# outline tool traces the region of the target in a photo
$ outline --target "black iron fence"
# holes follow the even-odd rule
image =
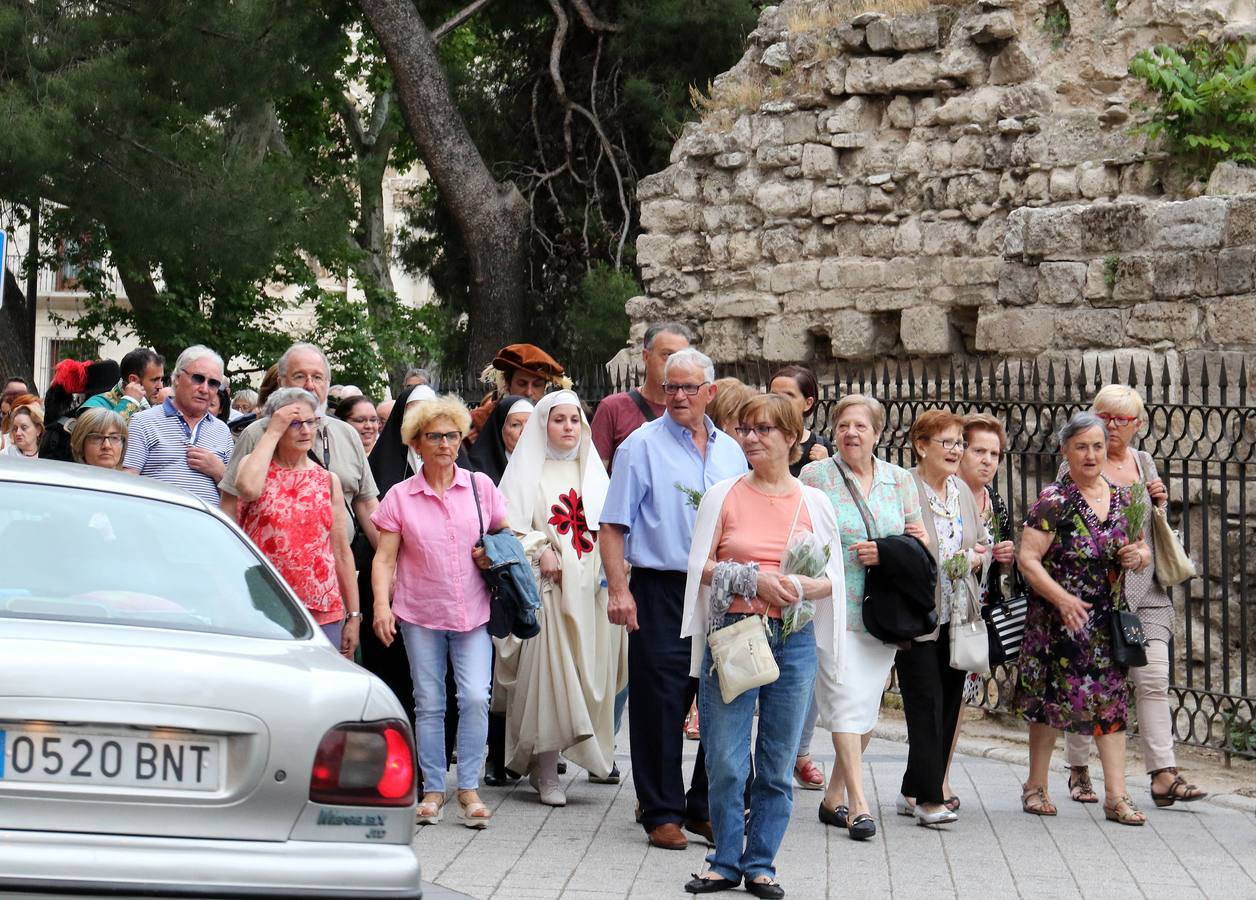
[[[856,392],[874,395],[887,409],[887,423],[881,438],[881,455],[895,463],[911,465],[907,433],[914,418],[928,407],[944,407],[960,413],[986,412],[1002,419],[1010,441],[997,482],[1017,521],[1056,472],[1059,460],[1055,432],[1075,411],[1086,408],[1101,385],[1115,382],[1135,386],[1146,400],[1149,423],[1139,445],[1153,456],[1170,493],[1169,518],[1196,564],[1199,576],[1172,592],[1176,613],[1170,677],[1175,734],[1179,741],[1256,759],[1256,614],[1248,587],[1256,575],[1256,530],[1247,527],[1248,518],[1256,515],[1256,414],[1249,408],[1246,363],[1198,359],[1117,361],[1106,360],[1056,363],[887,361],[871,366],[841,368],[821,379],[821,397],[809,425],[828,434],[831,408],[840,397]],[[626,372],[615,378],[601,366],[570,372],[580,396],[592,407],[604,396],[630,386],[636,376]],[[1004,707],[1016,673],[1002,666],[988,679],[978,703],[993,710]],[[723,367],[718,374],[764,388],[773,369],[763,365]],[[488,389],[471,376],[442,384],[474,403]]]

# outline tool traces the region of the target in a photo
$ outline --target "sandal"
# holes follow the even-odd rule
[[[1068,783],[1071,800],[1080,803],[1097,803],[1098,799],[1089,775],[1088,766],[1070,766],[1070,773]]]
[[[1034,788],[1024,785],[1022,796],[1022,808],[1025,813],[1041,816],[1056,816],[1058,811],[1046,792],[1045,788],[1040,787]]]
[[[825,781],[823,770],[812,760],[809,754],[797,757],[793,772],[794,783],[800,788],[806,790],[820,790],[824,787]]]
[[[1127,795],[1120,795],[1111,803],[1105,802],[1103,806],[1105,818],[1123,825],[1138,826],[1144,825],[1146,821],[1145,815],[1138,810],[1131,798]]]
[[[473,790],[460,790],[457,796],[460,808],[458,819],[465,827],[473,829],[481,829],[486,828],[493,814],[482,801],[478,798],[478,794]],[[464,800],[463,794],[471,794],[477,797],[473,800]]]
[[[958,812],[962,805],[959,797],[953,795],[944,800],[943,804],[950,812]]]
[[[694,702],[685,720],[683,728],[684,736],[687,740],[700,740],[699,712]]]
[[[1151,779],[1150,793],[1156,808],[1171,807],[1176,801],[1189,802],[1205,798],[1207,794],[1195,785],[1187,783],[1178,773],[1176,767],[1158,770],[1150,773]],[[1158,793],[1154,790],[1155,776],[1164,772],[1169,772],[1175,776],[1166,793]]]
[[[416,825],[430,825],[439,823],[441,819],[446,800],[446,796],[442,793],[431,792],[425,795],[416,810]]]

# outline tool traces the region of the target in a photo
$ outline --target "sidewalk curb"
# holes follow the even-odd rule
[[[967,739],[961,736],[955,751],[959,754],[972,757],[984,758],[1029,767],[1029,753],[1027,748]],[[1235,793],[1209,794],[1204,802],[1243,812],[1256,813],[1256,799]],[[875,738],[907,744],[907,736],[902,726],[896,727],[879,721],[872,731]],[[1062,773],[1069,771],[1067,765],[1062,762],[1056,762],[1052,768]],[[1102,782],[1102,774],[1095,773],[1094,780]]]

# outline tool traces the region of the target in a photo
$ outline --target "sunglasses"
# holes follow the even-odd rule
[[[222,388],[223,382],[217,379],[211,378],[199,373],[190,373],[184,372],[192,381],[194,384],[199,385],[207,384],[211,390],[216,392]]]

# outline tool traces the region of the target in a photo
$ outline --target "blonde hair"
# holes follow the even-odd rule
[[[855,406],[863,407],[867,412],[874,431],[879,435],[884,429],[886,414],[883,405],[872,396],[855,393],[845,396],[836,404],[831,417],[831,424],[834,429],[845,411]]]
[[[1145,405],[1143,399],[1137,390],[1129,386],[1117,384],[1108,384],[1101,388],[1093,398],[1090,410],[1095,413],[1106,412],[1124,416],[1134,416],[1141,420],[1145,419]]]
[[[70,448],[76,462],[85,463],[85,444],[89,433],[102,433],[112,427],[122,435],[122,443],[117,458],[116,468],[121,468],[127,447],[128,427],[126,420],[118,413],[105,408],[90,408],[81,412],[77,417],[70,435]]]
[[[440,418],[447,418],[453,421],[464,439],[469,432],[471,425],[471,417],[464,402],[456,394],[449,394],[430,400],[413,403],[406,408],[401,425],[401,437],[405,444],[412,445],[419,434],[432,422]]]
[[[742,407],[751,399],[757,395],[756,391],[735,378],[727,377],[714,381],[715,392],[706,409],[706,413],[722,431],[722,423],[739,421]]]
[[[986,431],[994,434],[998,440],[1000,453],[1006,451],[1006,432],[1000,420],[991,415],[975,413],[963,417],[963,432],[965,441],[971,443],[971,431]]]
[[[801,440],[804,429],[801,415],[788,397],[778,394],[760,394],[750,398],[741,407],[738,414],[738,420],[743,427],[752,424],[751,420],[757,415],[764,417],[779,430],[790,436],[789,462],[793,464],[801,458]]]

